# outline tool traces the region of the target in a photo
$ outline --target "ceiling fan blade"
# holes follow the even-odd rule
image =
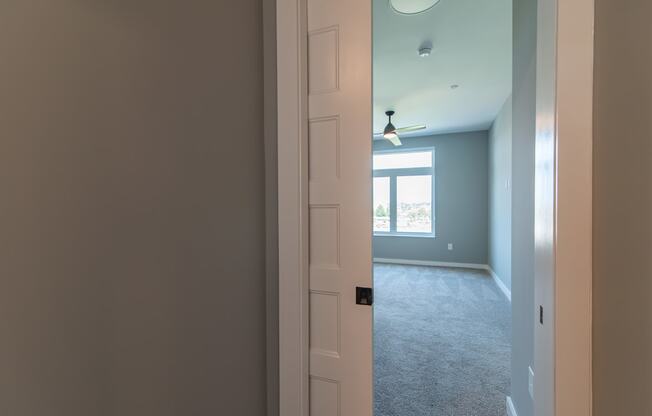
[[[424,125],[413,125],[415,126],[411,126],[398,128],[395,130],[398,134],[398,132],[404,132],[402,133],[409,132],[425,129],[427,127]]]
[[[402,144],[398,135],[393,135],[393,137],[386,139],[388,140],[395,146],[401,146]]]

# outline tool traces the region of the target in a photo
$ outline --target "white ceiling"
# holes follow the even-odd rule
[[[419,135],[488,129],[511,92],[512,52],[512,0],[442,0],[430,10],[418,15],[401,15],[392,10],[388,0],[373,0],[374,48],[374,132],[381,132],[388,119],[383,113],[390,108],[397,112],[392,121],[398,127],[420,124],[427,124],[427,129],[411,135]],[[422,43],[432,42],[433,51],[429,57],[419,58],[417,51]],[[450,89],[453,84],[459,85],[458,89]]]

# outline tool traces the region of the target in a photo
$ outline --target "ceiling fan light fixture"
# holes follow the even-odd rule
[[[384,130],[383,135],[386,138],[391,135],[392,136],[396,136],[396,129],[394,125],[390,122],[391,123],[388,123]]]
[[[389,0],[390,6],[394,11],[400,14],[408,15],[412,15],[422,13],[429,10],[439,3],[441,0]]]
[[[388,122],[384,129],[382,133],[374,133],[374,137],[381,136],[391,142],[395,146],[401,146],[402,144],[398,133],[408,133],[416,131],[425,129],[427,127],[424,125],[416,125],[398,128],[393,125],[391,118],[396,113],[392,110],[389,110],[384,113],[388,118]]]
[[[386,116],[388,116],[388,123],[385,127],[383,131],[383,136],[384,138],[389,140],[394,139],[398,136],[396,132],[396,127],[392,124],[391,119],[391,117],[396,113],[392,110],[389,110],[385,112]]]

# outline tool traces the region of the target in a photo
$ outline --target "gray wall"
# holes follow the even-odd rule
[[[436,238],[377,236],[373,237],[373,253],[375,258],[383,258],[487,264],[488,220],[488,132],[482,131],[402,139],[404,148],[435,147],[435,228]],[[385,141],[375,141],[374,150],[390,149],[394,146]],[[447,243],[454,243],[454,251],[447,250]]]
[[[512,171],[512,100],[510,95],[495,120],[489,132],[489,230],[488,263],[494,272],[508,288],[511,288],[511,271],[512,195],[511,175]]]
[[[531,416],[533,412],[533,403],[528,391],[528,366],[533,366],[534,356],[534,182],[534,159],[536,107],[536,41],[537,19],[537,0],[513,0],[513,16],[514,22],[513,37],[514,53],[513,57],[512,134],[512,277],[512,397],[519,416]]]
[[[593,360],[594,416],[630,415],[652,415],[652,149],[652,18],[652,3],[648,0],[624,0],[620,1],[596,0],[594,104],[594,220]]]
[[[0,211],[0,329],[0,414],[18,416],[50,415],[265,415],[265,263],[262,22],[260,1],[215,2],[150,0],[111,1],[107,0],[7,0],[0,4],[0,190],[3,199]],[[238,127],[224,130],[219,120]]]

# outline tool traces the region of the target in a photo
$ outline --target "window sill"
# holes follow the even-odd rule
[[[374,233],[373,236],[376,237],[399,237],[420,238],[434,239],[436,238],[435,234],[421,234],[399,233]]]

